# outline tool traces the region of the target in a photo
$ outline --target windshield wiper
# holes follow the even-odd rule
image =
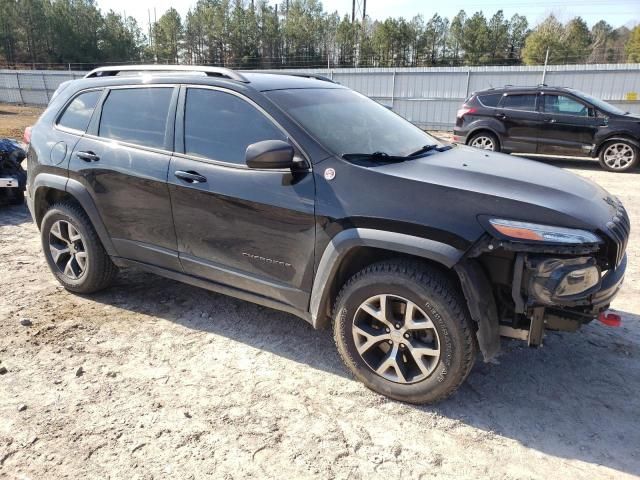
[[[422,155],[431,151],[435,150],[440,152],[445,151],[452,147],[449,145],[427,144],[418,150],[414,152],[407,155],[406,158],[410,158]]]
[[[396,156],[390,155],[385,152],[377,151],[372,153],[346,153],[342,155],[342,158],[346,160],[351,160],[370,159],[386,161],[402,161],[407,158],[400,156]]]
[[[452,147],[449,145],[442,146],[437,144],[427,144],[416,151],[404,156],[390,155],[385,152],[378,151],[371,153],[347,153],[342,155],[342,158],[346,160],[353,160],[370,159],[386,161],[397,161],[399,162],[418,157],[433,150],[442,151],[448,150]]]

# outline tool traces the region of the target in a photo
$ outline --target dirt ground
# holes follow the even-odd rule
[[[122,271],[114,287],[90,298],[71,294],[62,289],[49,273],[41,252],[38,233],[24,206],[0,209],[0,373],[0,430],[0,478],[14,479],[291,478],[384,479],[477,478],[516,479],[590,479],[637,478],[640,474],[640,262],[640,235],[635,228],[629,246],[629,269],[625,285],[612,306],[624,316],[622,328],[609,328],[595,322],[575,334],[548,334],[544,347],[535,351],[516,341],[504,341],[499,364],[477,362],[467,382],[452,398],[434,407],[416,407],[392,401],[371,392],[350,378],[336,354],[329,331],[317,331],[293,316],[133,270]],[[640,216],[639,174],[607,174],[591,161],[545,160],[592,179],[623,199],[634,224]],[[0,113],[0,136],[7,134],[4,114]]]
[[[23,137],[25,127],[34,124],[42,112],[42,108],[5,104],[0,104],[0,138],[13,138],[21,141]]]

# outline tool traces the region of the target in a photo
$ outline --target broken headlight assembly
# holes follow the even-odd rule
[[[538,303],[545,305],[554,305],[578,302],[587,298],[592,293],[599,290],[601,282],[601,270],[593,257],[564,258],[530,257],[526,262],[528,277],[527,283],[529,295]]]
[[[597,235],[585,230],[523,222],[518,221],[494,218],[488,220],[489,225],[501,236],[512,240],[534,242],[542,242],[566,244],[585,244],[600,243],[601,239]]]

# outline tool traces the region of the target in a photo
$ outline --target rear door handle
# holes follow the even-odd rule
[[[507,116],[503,113],[499,113],[495,114],[495,117],[499,119],[505,119],[506,117]]]
[[[548,118],[543,121],[546,123],[556,123],[556,119],[552,118]]]
[[[178,178],[188,183],[203,183],[207,181],[207,178],[193,171],[183,171],[177,170],[179,171],[175,171],[174,175]]]
[[[77,157],[87,162],[95,161],[99,161],[100,157],[93,152],[91,151],[80,151],[76,153]]]

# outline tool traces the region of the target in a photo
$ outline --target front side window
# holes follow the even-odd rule
[[[438,144],[437,140],[406,120],[374,101],[349,89],[337,88],[324,88],[320,89],[299,89],[266,91],[267,96],[296,121],[327,149],[335,154],[360,153],[366,154],[382,152],[392,156],[404,156],[414,152],[427,145]]]
[[[102,94],[102,90],[94,90],[82,93],[74,98],[72,102],[67,107],[58,122],[58,125],[67,128],[84,132],[87,128],[96,105],[99,99]]]
[[[266,140],[288,140],[283,132],[258,110],[246,101],[232,94],[215,90],[190,88],[186,94],[184,129],[185,154],[231,163],[244,165],[246,149],[251,144]]]
[[[170,87],[150,88],[113,89],[103,104],[99,130],[99,136],[112,139],[160,149],[164,147],[166,125],[173,89]]]
[[[584,104],[564,95],[546,94],[542,96],[543,102],[543,110],[545,113],[554,114],[578,116],[588,116],[589,114],[588,108]]]
[[[502,103],[502,108],[515,110],[530,111],[536,111],[536,94],[512,94],[504,97]]]

